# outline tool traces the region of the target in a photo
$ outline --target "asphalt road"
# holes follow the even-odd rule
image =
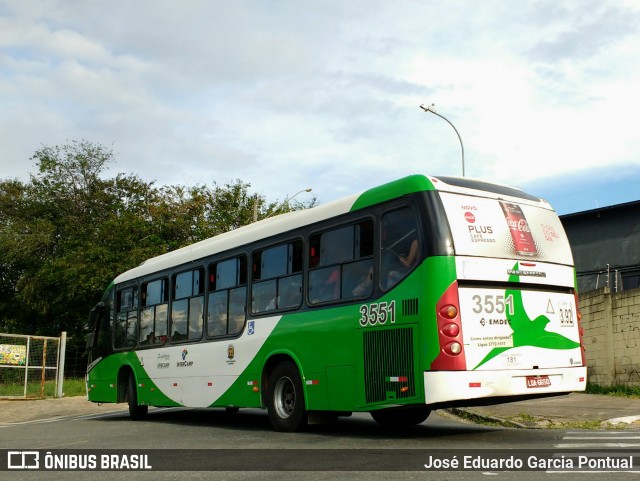
[[[358,479],[479,479],[489,476],[503,480],[564,479],[581,479],[585,473],[560,473],[563,469],[536,471],[501,471],[497,470],[429,472],[417,470],[432,452],[441,457],[470,450],[475,454],[487,449],[495,455],[521,449],[533,453],[541,449],[557,458],[571,446],[580,451],[580,443],[593,448],[593,438],[606,435],[609,440],[618,436],[622,450],[625,439],[634,434],[611,431],[582,431],[515,429],[470,424],[439,412],[433,413],[425,423],[410,429],[385,430],[376,425],[368,414],[355,414],[334,424],[313,425],[303,433],[274,433],[265,412],[258,410],[243,410],[233,415],[221,410],[187,409],[151,409],[148,420],[133,422],[124,413],[84,415],[1,425],[0,448],[6,450],[26,450],[49,451],[53,453],[104,452],[121,449],[136,453],[149,449],[167,450],[162,458],[154,457],[157,462],[175,462],[176,470],[209,456],[224,455],[226,462],[235,463],[238,471],[73,472],[47,472],[45,478],[42,472],[11,471],[11,479],[56,479],[64,480],[143,479],[165,480],[218,479],[232,480],[265,479],[291,480]],[[269,471],[255,470],[255,463],[263,469],[282,469],[283,460],[291,457],[311,463],[318,463],[324,471]],[[344,458],[362,465],[363,472],[332,471],[333,465]],[[598,469],[598,479],[619,479],[623,473]],[[388,470],[368,472],[377,463],[382,463]]]

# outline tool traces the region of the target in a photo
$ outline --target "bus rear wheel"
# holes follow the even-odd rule
[[[287,361],[279,364],[275,367],[268,377],[267,392],[267,409],[269,417],[273,427],[276,431],[291,432],[297,431],[303,429],[307,423],[308,414],[305,408],[305,403],[300,374],[296,366],[292,363]]]
[[[379,425],[387,427],[406,427],[419,424],[426,420],[430,413],[430,409],[425,406],[411,406],[404,408],[388,409],[376,411],[370,413],[373,418]]]
[[[128,404],[130,419],[134,421],[140,420],[146,418],[148,411],[148,405],[138,405],[137,385],[134,374],[132,372],[129,377],[128,390]]]

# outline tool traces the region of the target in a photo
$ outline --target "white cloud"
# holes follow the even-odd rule
[[[632,1],[519,2],[517,9],[511,2],[458,0],[444,3],[407,1],[237,2],[207,1],[72,2],[27,0],[0,3],[0,164],[4,176],[25,178],[34,168],[28,159],[39,146],[61,144],[70,139],[84,139],[115,147],[117,169],[163,183],[225,182],[239,178],[273,198],[283,198],[311,185],[322,202],[413,172],[460,174],[460,147],[455,133],[444,121],[417,108],[422,103],[436,103],[436,110],[455,124],[464,142],[467,175],[520,184],[548,176],[568,176],[574,170],[612,165],[640,164],[634,122],[640,97],[635,92],[640,79],[640,41],[635,34],[640,20],[640,8]]]

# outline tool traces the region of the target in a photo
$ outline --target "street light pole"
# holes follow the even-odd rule
[[[312,191],[312,188],[308,188],[301,190],[292,196],[286,199],[286,201],[285,201],[287,204],[292,200],[298,195],[304,192],[308,192],[307,193]]]
[[[307,188],[302,190],[301,190],[296,193],[292,196],[290,197],[286,197],[282,204],[280,205],[288,207],[287,208],[288,210],[289,206],[289,202],[295,198],[298,195],[304,192],[311,192],[313,188]],[[254,202],[253,209],[253,222],[256,222],[258,220],[257,197],[256,198],[256,202]],[[268,216],[266,217],[269,217],[275,213],[275,211]]]
[[[303,189],[294,194],[293,196],[285,198],[283,204],[287,209],[288,211],[290,202],[298,195],[304,192],[308,192],[307,193],[312,191],[312,188],[305,188],[307,189]]]
[[[447,122],[454,130],[458,137],[460,142],[462,154],[462,177],[465,177],[464,147],[460,134],[454,125],[446,118],[440,114],[436,112],[434,108],[434,103],[429,106],[425,107],[424,105],[420,105],[420,108],[424,110],[425,113],[429,112],[441,118]]]

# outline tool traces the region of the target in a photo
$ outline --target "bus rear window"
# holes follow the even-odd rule
[[[452,233],[456,255],[516,259],[536,260],[561,264],[571,263],[572,257],[569,243],[557,214],[552,210],[527,203],[441,192],[440,194]]]

